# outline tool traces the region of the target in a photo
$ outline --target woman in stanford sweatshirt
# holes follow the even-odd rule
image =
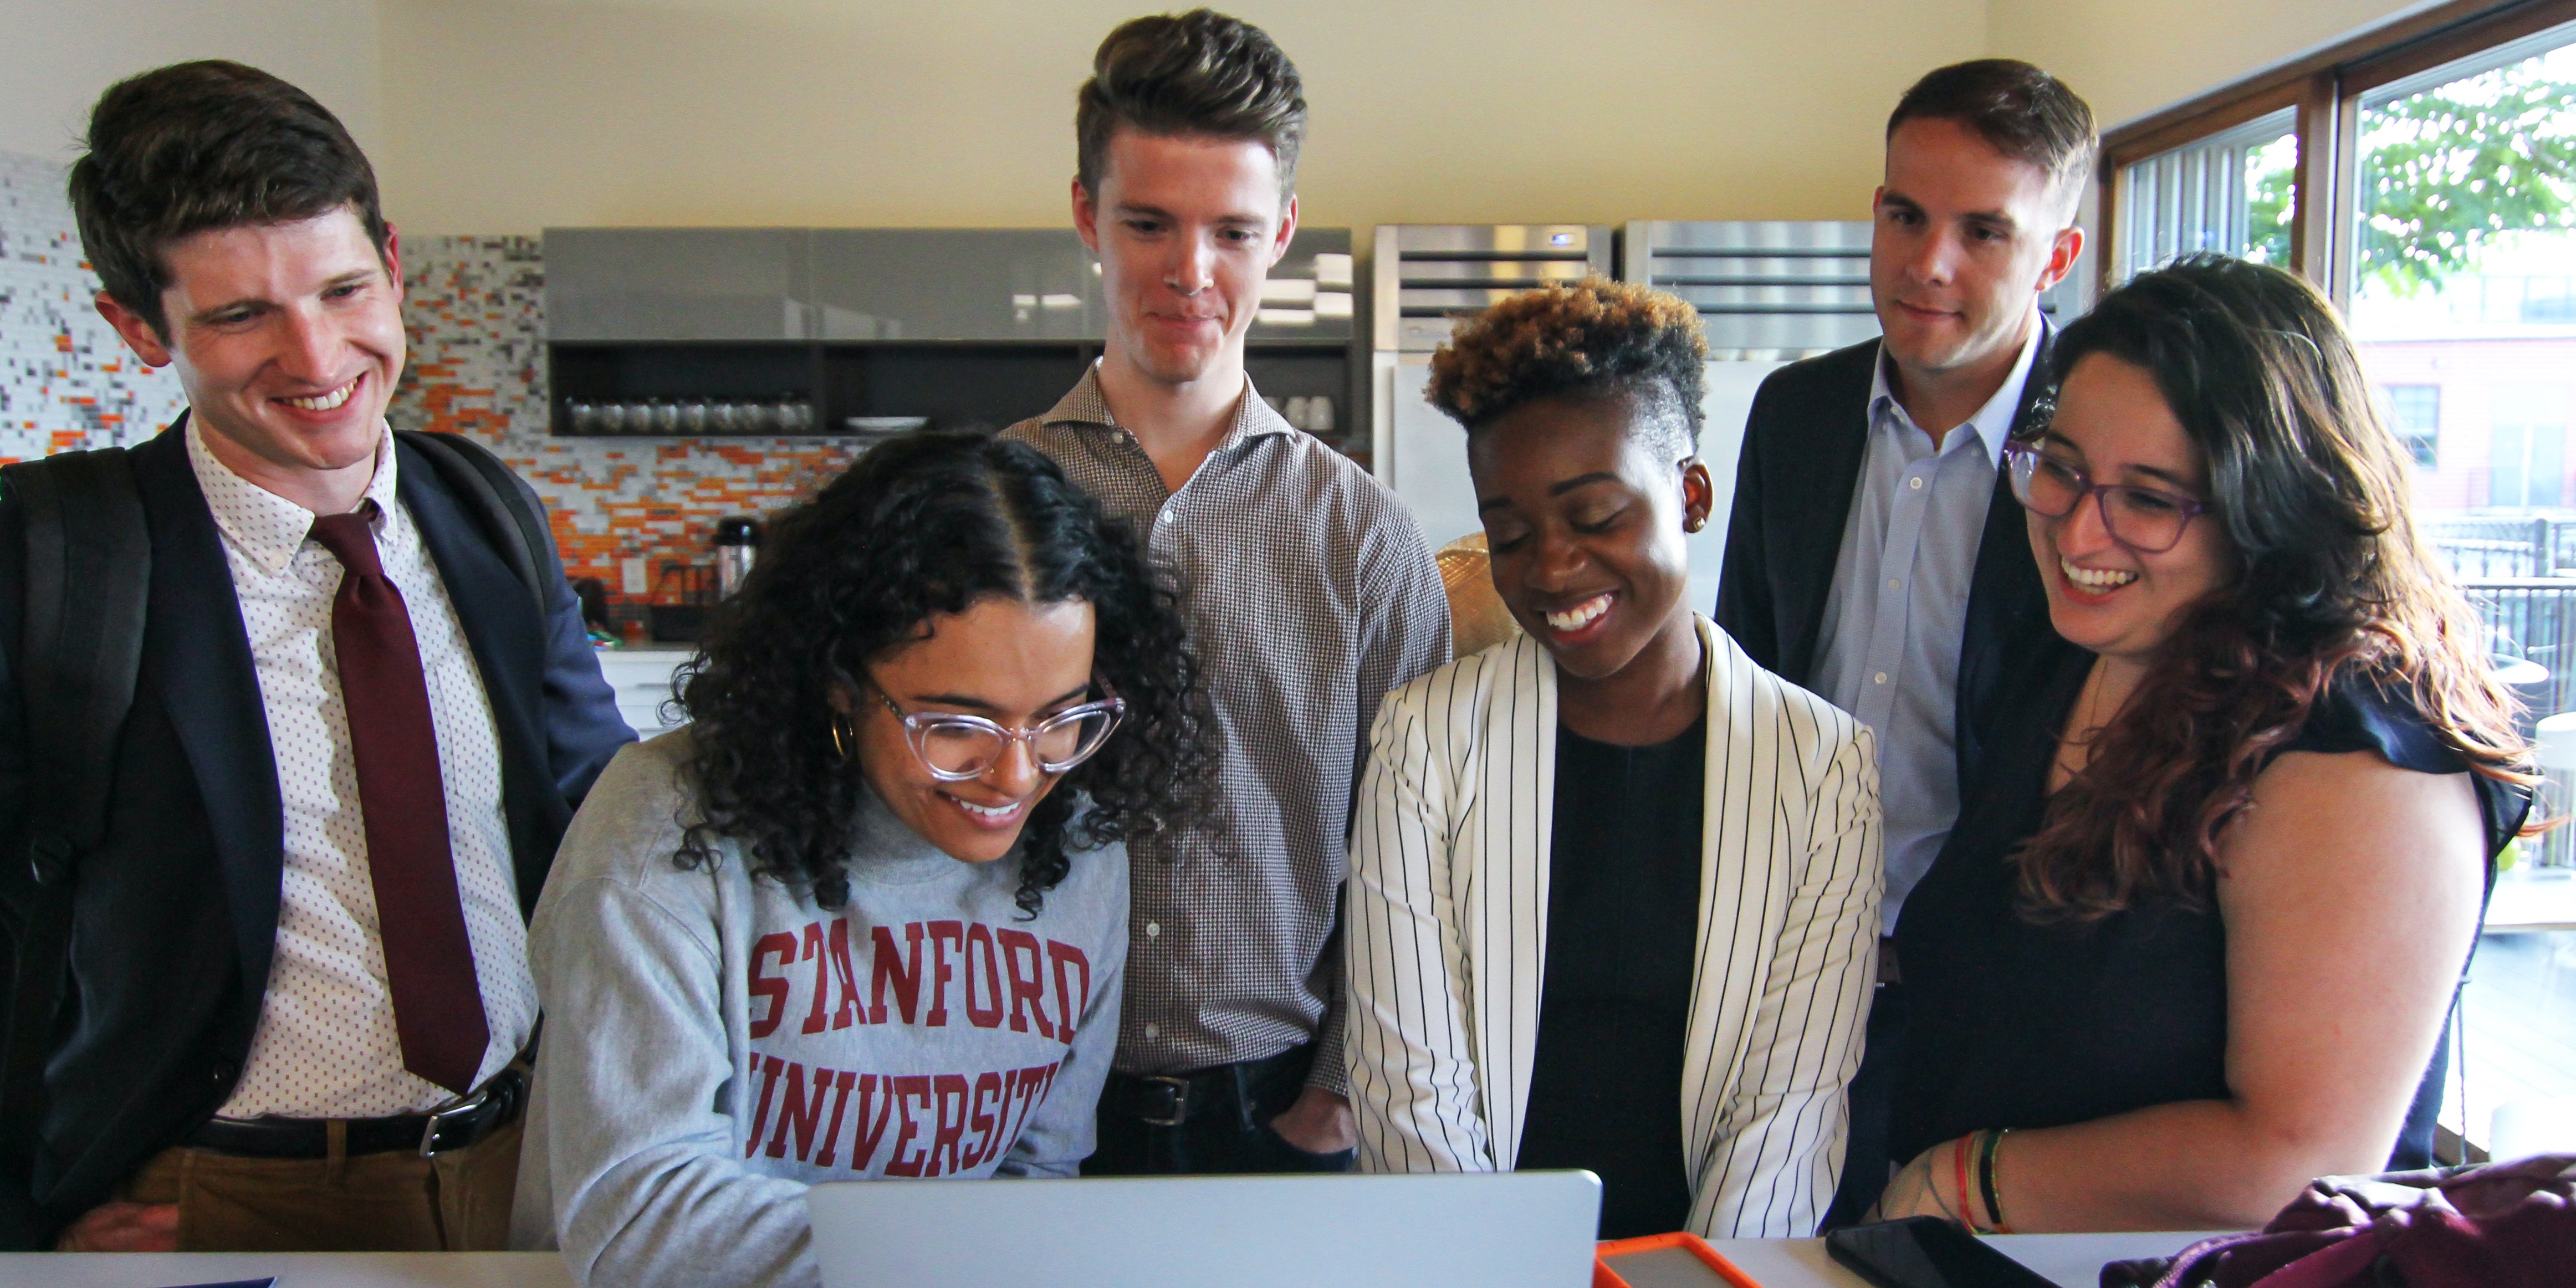
[[[623,751],[599,780],[567,835],[530,927],[530,952],[546,1016],[514,1214],[519,1246],[557,1244],[582,1284],[816,1284],[803,1190],[826,1180],[1073,1175],[1093,1144],[1094,1105],[1115,1045],[1129,906],[1125,839],[1173,818],[1207,782],[1181,625],[1130,535],[1032,448],[962,435],[919,434],[882,444],[809,503],[778,520],[758,568],[719,613],[680,694],[691,725]]]

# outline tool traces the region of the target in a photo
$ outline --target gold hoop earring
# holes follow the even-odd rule
[[[845,762],[853,759],[853,745],[856,741],[855,729],[847,716],[836,712],[829,717],[828,725],[836,755]]]

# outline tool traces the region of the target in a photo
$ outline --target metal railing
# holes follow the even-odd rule
[[[2489,651],[2499,657],[2525,660],[2547,669],[2547,679],[2522,690],[2534,719],[2576,707],[2576,578],[2464,579],[2459,586],[2477,608],[2487,627]]]
[[[2446,515],[2419,519],[2420,530],[2458,580],[2548,578],[2563,575],[2576,576],[2576,517],[2560,514],[2498,516]]]

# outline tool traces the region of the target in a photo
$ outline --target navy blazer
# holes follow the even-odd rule
[[[154,559],[136,701],[118,747],[107,838],[79,860],[69,987],[47,1076],[48,1104],[34,1176],[0,1176],[0,1247],[48,1247],[60,1227],[102,1201],[145,1160],[193,1132],[230,1096],[245,1064],[271,968],[281,896],[284,809],[261,695],[219,531],[193,472],[179,426],[130,451]],[[501,750],[504,809],[523,914],[532,909],[572,812],[615,750],[635,737],[618,712],[557,559],[547,558],[544,617],[496,544],[520,536],[489,531],[422,455],[398,441],[398,498],[411,515],[459,617],[489,701]],[[24,606],[25,511],[0,496],[0,914],[15,931],[26,891],[23,801],[28,761],[46,751],[24,728],[15,665]]]
[[[1866,452],[1870,395],[1881,343],[1875,339],[1782,368],[1762,382],[1748,416],[1714,619],[1759,665],[1813,690],[1820,631]],[[1990,732],[1991,707],[2008,673],[2049,653],[2055,637],[2020,507],[2000,470],[1973,568],[1957,688],[1956,747],[1963,796]],[[2028,426],[2043,396],[2052,335],[2043,319],[2043,335],[2011,427],[2017,435]]]

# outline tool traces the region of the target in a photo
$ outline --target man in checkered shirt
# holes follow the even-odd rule
[[[1099,1146],[1085,1173],[1339,1171],[1349,1167],[1355,1135],[1345,1090],[1337,922],[1352,796],[1371,718],[1386,691],[1450,659],[1448,609],[1434,561],[1413,518],[1381,483],[1268,408],[1245,373],[1245,341],[1268,269],[1284,254],[1298,221],[1292,181],[1306,112],[1296,69],[1262,31],[1202,9],[1127,22],[1105,40],[1078,101],[1079,169],[1071,193],[1076,226],[1099,259],[1111,316],[1102,359],[1054,409],[1007,432],[1044,450],[1115,513],[1127,517],[1181,598],[1212,711],[1221,785],[1207,818],[1131,843],[1134,914],[1117,1063],[1099,1106]]]

